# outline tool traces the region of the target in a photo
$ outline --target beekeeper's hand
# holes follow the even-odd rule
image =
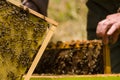
[[[117,14],[112,14],[107,16],[106,19],[103,20],[99,22],[96,30],[97,35],[103,39],[103,43],[106,44],[107,44],[111,41],[113,42],[111,43],[116,43],[116,41],[117,41],[120,34],[120,13],[115,13]]]

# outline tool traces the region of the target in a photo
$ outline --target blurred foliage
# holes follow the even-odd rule
[[[55,41],[61,40],[64,41],[79,39],[80,40],[85,40],[86,38],[86,25],[87,11],[86,4],[85,6],[86,0],[50,0],[48,12],[48,16],[53,19],[54,19],[59,22],[59,25],[57,30],[52,40]]]
[[[83,13],[85,13],[87,9],[85,9],[85,5],[83,4],[85,4],[85,0],[51,0],[49,6],[49,11],[48,9],[49,16],[53,18],[59,22],[63,22],[68,20],[75,19],[73,20],[77,19],[80,14],[86,15]],[[80,11],[83,10],[85,11]]]

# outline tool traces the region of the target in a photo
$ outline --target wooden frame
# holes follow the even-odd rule
[[[30,80],[31,76],[33,73],[33,72],[35,69],[44,51],[47,46],[47,45],[51,38],[54,32],[55,31],[58,24],[57,22],[39,13],[29,8],[14,0],[6,0],[9,2],[13,4],[18,7],[21,7],[25,10],[29,10],[30,13],[42,19],[43,19],[49,23],[53,25],[49,27],[51,28],[49,28],[44,40],[43,41],[39,50],[32,63],[32,64],[27,73],[24,80]]]
[[[109,45],[103,45],[103,50],[104,62],[104,73],[107,74],[111,74],[112,73],[111,68],[110,53],[110,50]]]
[[[55,21],[37,12],[33,10],[28,8],[29,7],[24,6],[20,3],[14,0],[6,0],[9,2],[17,6],[17,7],[21,7],[25,10],[29,10],[30,13],[42,19],[43,19],[49,23],[53,25],[49,27],[51,28],[49,28],[44,40],[43,39],[43,43],[42,43],[40,48],[31,66],[27,73],[24,77],[25,79],[23,80],[28,80],[33,76],[31,76],[39,61],[48,43],[52,36],[58,25],[59,24]],[[104,73],[107,74],[111,74],[111,70],[110,59],[110,53],[109,46],[108,45],[104,45],[103,48],[103,52],[104,54],[102,55],[106,56],[104,58]]]

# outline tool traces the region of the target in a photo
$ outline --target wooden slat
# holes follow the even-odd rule
[[[111,74],[111,67],[110,54],[110,50],[109,45],[105,45],[103,46],[103,50],[104,56],[103,54],[104,60],[104,73],[107,74]]]
[[[54,25],[57,26],[59,24],[57,22],[39,13],[23,5],[19,2],[15,0],[6,0],[9,2],[17,6],[17,7],[21,7],[25,10],[29,10],[30,13],[42,19],[43,19],[49,23]]]
[[[31,80],[120,80],[120,74],[98,74],[94,75],[47,75],[49,76],[45,75],[38,75],[34,76],[36,75],[32,76],[31,75]]]
[[[55,31],[56,27],[54,25],[50,27],[50,29],[47,34],[43,42],[41,47],[38,52],[30,68],[28,71],[27,75],[26,75],[24,80],[29,80],[31,76],[39,61],[42,56],[42,55],[44,51],[47,46],[48,43],[52,36],[54,31]]]
[[[32,75],[31,78],[58,78],[71,77],[113,77],[111,76],[116,77],[120,77],[120,74],[101,74],[87,75],[54,75],[50,74],[52,75]],[[25,77],[24,75],[23,77]]]

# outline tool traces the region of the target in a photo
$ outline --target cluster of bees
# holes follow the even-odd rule
[[[45,33],[46,33],[47,27],[48,27],[48,23],[41,19],[29,13],[29,11],[25,11],[21,8],[15,6],[5,0],[0,0],[0,80],[16,80],[20,79],[23,74],[25,74],[26,71],[29,67],[32,62],[33,58],[33,56],[37,53],[40,46]]]
[[[29,67],[32,62],[34,55],[37,53],[40,46],[45,33],[46,33],[47,28],[49,25],[43,20],[29,13],[29,11],[25,11],[21,8],[19,8],[9,3],[5,0],[0,0],[0,80],[20,80],[21,78]],[[36,72],[42,74],[44,73],[47,74],[92,74],[103,73],[103,59],[102,42],[97,40],[93,40],[91,41],[77,41],[65,42],[59,41],[56,43],[49,43],[35,71],[36,74]]]
[[[39,64],[36,69],[35,72],[41,74],[75,74],[79,75],[88,74],[102,74],[103,72],[103,57],[102,42],[98,40],[93,40],[89,41],[75,41],[65,42],[59,41],[56,43],[51,42],[48,46],[42,57],[40,62],[39,63]]]

